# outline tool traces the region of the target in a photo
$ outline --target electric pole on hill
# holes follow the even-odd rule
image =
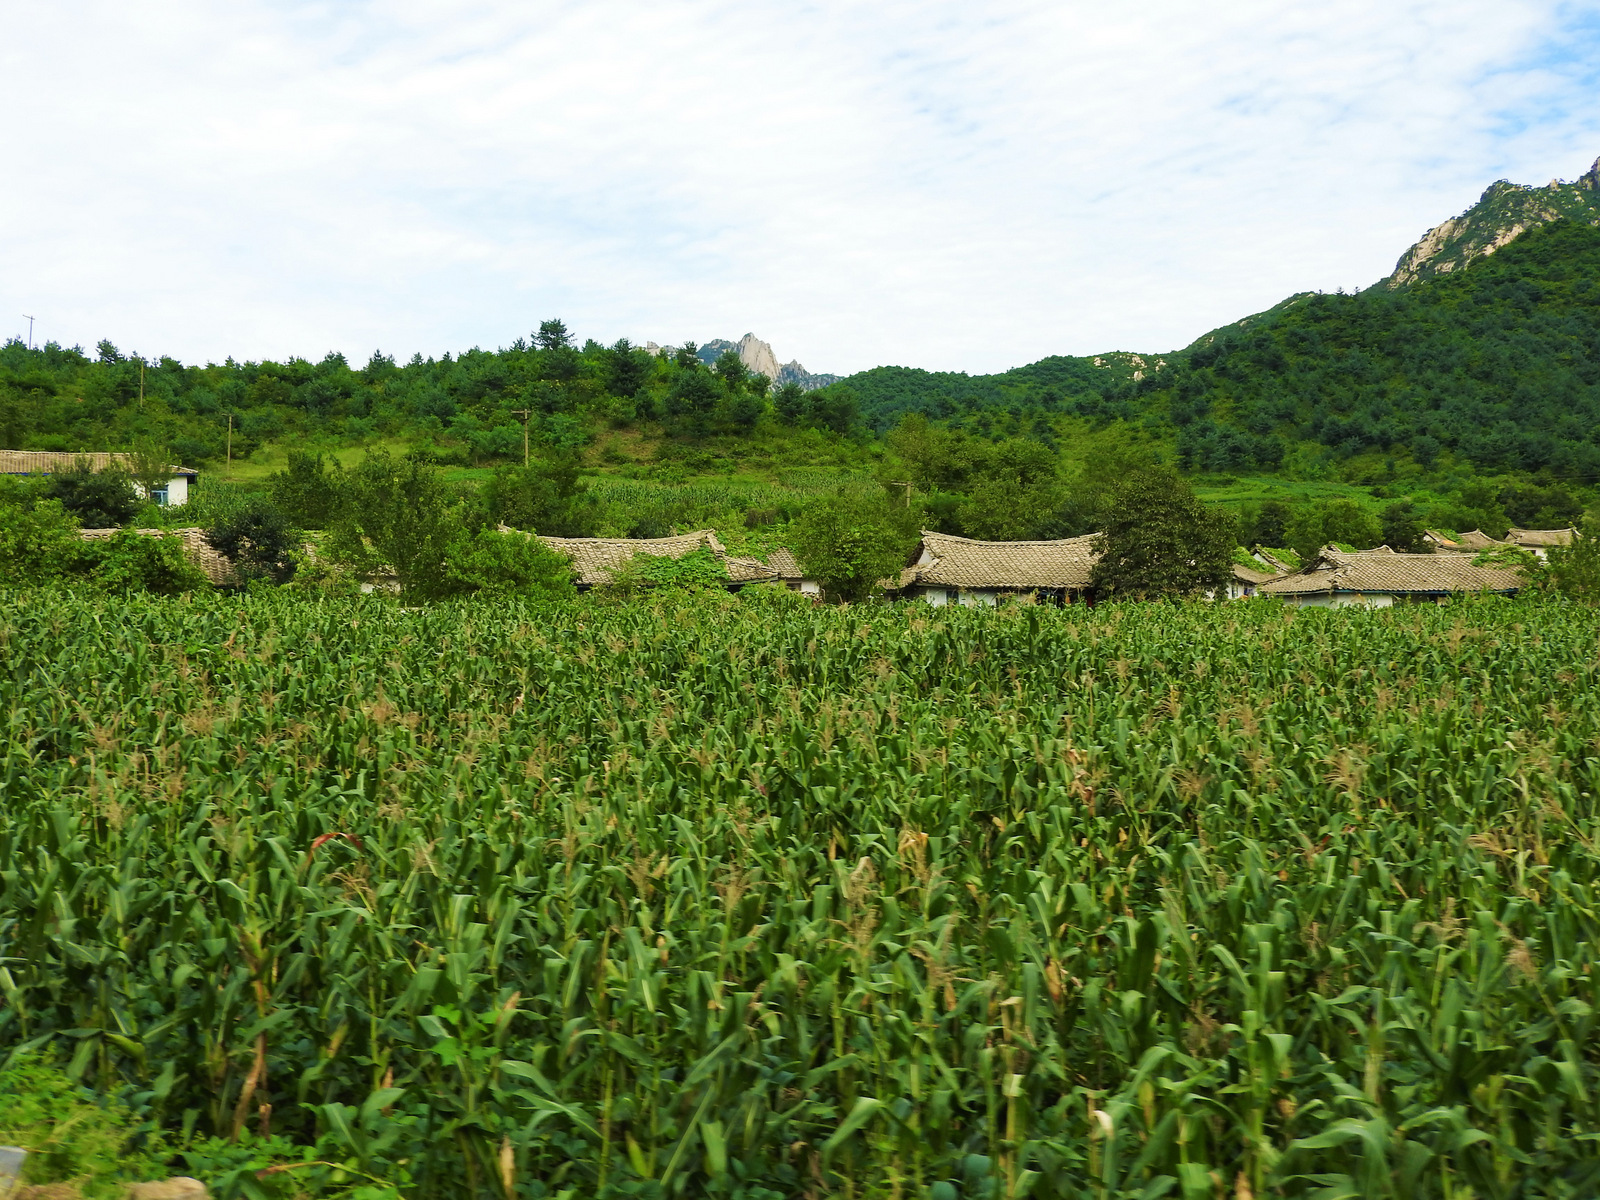
[[[31,352],[32,346],[33,328],[35,319],[33,316],[26,314],[20,314],[29,321],[28,347]]]
[[[231,438],[233,429],[234,415],[231,411],[227,414],[228,418],[227,449],[227,473],[231,476]]]
[[[524,409],[520,410],[510,410],[513,415],[520,415],[524,423],[524,468],[529,467],[529,421],[531,414],[531,409]]]

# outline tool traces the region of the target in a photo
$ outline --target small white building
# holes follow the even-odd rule
[[[1539,530],[1513,528],[1509,530],[1505,539],[1508,544],[1530,551],[1538,558],[1543,559],[1547,558],[1550,548],[1557,546],[1571,546],[1577,530],[1570,527],[1565,529]]]
[[[1328,545],[1295,573],[1278,577],[1260,585],[1257,594],[1300,606],[1337,607],[1385,607],[1400,603],[1441,603],[1453,595],[1478,593],[1515,594],[1524,584],[1514,567],[1475,565],[1471,556],[1455,553],[1397,553],[1387,547],[1349,553]]]
[[[25,476],[55,474],[72,470],[81,461],[97,472],[115,468],[132,473],[131,455],[120,452],[87,452],[81,453],[46,451],[0,450],[0,474]],[[162,506],[185,504],[189,497],[189,488],[198,475],[195,470],[175,465],[170,468],[171,476],[165,484],[148,491],[135,480],[133,485],[139,494]]]

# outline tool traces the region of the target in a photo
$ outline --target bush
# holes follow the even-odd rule
[[[143,591],[166,595],[209,589],[210,583],[205,574],[188,559],[182,538],[170,535],[152,536],[124,528],[109,538],[87,543],[83,549],[92,579],[108,590],[125,593]]]
[[[270,500],[291,523],[302,528],[322,529],[327,527],[338,509],[341,474],[337,463],[325,464],[321,455],[290,452],[285,470],[272,476],[268,482]]]
[[[1585,521],[1570,546],[1551,547],[1548,559],[1548,582],[1559,593],[1571,599],[1590,604],[1600,603],[1600,522],[1592,517]]]
[[[518,533],[504,534],[485,528],[469,535],[465,533],[452,544],[446,559],[441,591],[446,594],[482,594],[549,599],[571,598],[576,594],[569,559],[544,546],[536,537]]]
[[[35,488],[21,480],[0,477],[0,585],[17,586],[37,583],[67,575],[78,569],[83,553],[83,544],[77,534],[77,523],[57,500],[42,498]]]
[[[0,1070],[0,1144],[14,1145],[29,1151],[21,1182],[28,1184],[72,1183],[83,1196],[110,1199],[122,1190],[124,1182],[164,1176],[166,1149],[158,1135],[153,1136],[126,1106],[114,1098],[99,1097],[74,1083],[64,1071],[31,1054],[20,1054]]]
[[[107,528],[123,526],[133,519],[145,502],[136,490],[131,475],[117,468],[97,472],[91,469],[87,459],[79,459],[70,470],[45,476],[44,496],[56,500],[86,528]]]
[[[285,583],[295,574],[302,534],[290,524],[283,512],[262,497],[254,496],[244,506],[213,524],[205,536],[210,545],[230,559],[241,582],[260,579],[275,584]]]

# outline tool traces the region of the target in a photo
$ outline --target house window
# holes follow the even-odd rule
[[[167,506],[168,502],[168,489],[166,486],[150,489],[149,497],[152,502],[159,506]]]

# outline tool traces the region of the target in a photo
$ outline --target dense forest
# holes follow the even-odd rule
[[[1196,475],[1260,475],[1340,481],[1392,497],[1433,495],[1450,502],[1418,514],[1451,528],[1574,521],[1600,478],[1600,230],[1560,221],[1526,235],[1465,270],[1395,289],[1376,288],[1354,295],[1303,294],[1164,356],[1117,353],[1090,358],[1059,356],[987,377],[880,366],[811,392],[751,373],[730,350],[714,359],[694,345],[650,353],[627,343],[577,342],[558,319],[506,348],[400,362],[377,351],[361,366],[333,353],[321,359],[186,365],[170,357],[144,358],[102,340],[92,353],[51,344],[33,350],[14,340],[0,349],[0,446],[69,451],[159,445],[189,467],[244,460],[266,445],[326,448],[400,442],[437,464],[477,467],[520,462],[525,451],[575,458],[615,431],[631,431],[630,462],[687,462],[691,473],[740,458],[739,448],[788,440],[796,463],[802,447],[834,446],[858,468],[886,458],[893,479],[928,487],[935,519],[954,531],[1046,535],[1077,531],[1093,516],[1080,498],[1063,500],[1078,472],[1160,457]],[[1002,519],[982,520],[973,479],[987,480],[991,495],[1021,488],[1033,497]]]

